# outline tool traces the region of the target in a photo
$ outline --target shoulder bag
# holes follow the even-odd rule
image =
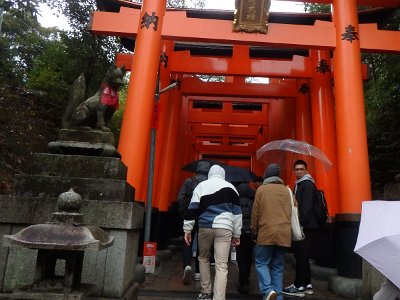
[[[290,195],[291,201],[291,205],[292,209],[291,214],[291,231],[292,241],[300,241],[304,239],[305,237],[302,227],[300,225],[298,212],[298,208],[296,206],[295,207],[293,194],[289,187],[287,187],[288,190]]]

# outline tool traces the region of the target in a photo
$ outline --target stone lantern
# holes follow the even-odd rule
[[[34,283],[27,288],[17,290],[13,292],[13,298],[20,299],[84,299],[90,292],[91,286],[81,284],[81,277],[84,254],[86,250],[98,251],[113,245],[113,237],[109,237],[105,231],[98,227],[94,226],[86,226],[82,224],[83,219],[83,215],[79,213],[81,205],[81,196],[71,189],[68,191],[59,195],[57,202],[59,211],[52,214],[52,221],[46,224],[38,224],[30,226],[13,235],[5,235],[3,238],[3,245],[7,247],[18,247],[34,249],[38,249],[37,261],[35,271]],[[64,275],[57,277],[56,265],[62,265],[65,263]]]

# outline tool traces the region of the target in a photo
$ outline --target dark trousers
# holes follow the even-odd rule
[[[294,256],[296,260],[296,268],[294,284],[297,288],[301,286],[306,287],[306,285],[311,284],[311,275],[309,259],[311,258],[311,252],[312,242],[314,238],[315,234],[315,229],[304,229],[305,239],[301,241],[292,242],[292,249]]]
[[[183,268],[184,268],[189,265],[191,265],[192,253],[192,247],[194,240],[196,232],[197,234],[198,229],[191,231],[192,242],[188,247],[184,241],[183,252]],[[197,244],[197,248],[195,260],[195,273],[199,273],[199,260],[198,262],[199,249],[198,242]]]
[[[239,285],[249,285],[249,280],[251,269],[252,262],[253,258],[253,253],[254,243],[250,235],[243,234],[240,238],[240,245],[236,247],[237,251],[237,255],[236,259],[238,264],[239,272]]]

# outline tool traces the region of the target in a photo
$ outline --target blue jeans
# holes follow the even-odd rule
[[[277,300],[283,300],[282,292],[283,284],[284,261],[284,257],[286,252],[286,248],[278,246],[260,245],[256,245],[254,248],[255,262],[255,266],[258,278],[260,290],[264,298],[273,290],[277,291],[278,296]]]

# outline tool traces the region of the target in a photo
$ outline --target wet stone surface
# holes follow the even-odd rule
[[[157,267],[154,274],[146,274],[146,279],[144,283],[140,285],[139,295],[138,300],[177,299],[195,299],[200,291],[200,281],[195,281],[193,277],[189,285],[183,285],[182,280],[183,273],[182,260],[182,252],[176,252],[170,261],[161,262],[160,267]],[[237,292],[238,273],[238,267],[230,261],[227,286],[227,294],[226,299],[263,299],[259,291],[257,278],[253,263],[250,281],[250,291],[249,295],[242,295]],[[344,298],[337,296],[329,292],[327,282],[313,280],[314,295],[308,295],[303,299],[322,300],[346,300]],[[284,286],[290,285],[293,281],[294,277],[294,270],[290,264],[285,263]],[[299,297],[285,297],[284,300],[296,299]],[[212,266],[212,276],[214,276],[214,269]],[[194,264],[192,261],[192,270],[194,270]]]

